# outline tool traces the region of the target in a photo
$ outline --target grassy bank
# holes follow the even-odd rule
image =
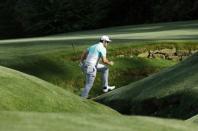
[[[97,101],[107,105],[123,113],[130,114],[136,114],[156,116],[165,117],[178,118],[183,119],[187,119],[197,114],[197,87],[198,83],[197,82],[197,67],[198,61],[197,63],[198,55],[196,54],[191,57],[177,65],[150,76],[146,78],[118,89],[107,94],[101,96],[96,99]]]
[[[60,113],[35,113],[15,112],[0,112],[0,130],[5,131],[11,131],[9,130],[16,131],[36,131],[34,130],[41,131],[52,131],[56,130],[63,131],[67,130],[74,131],[85,131],[90,130],[99,131],[103,130],[108,131],[124,131],[122,130],[129,131],[154,131],[152,130],[159,131],[196,131],[198,128],[195,124],[187,123],[182,121],[174,120],[169,120],[156,118],[142,117],[135,116],[131,117],[120,116],[108,115],[86,114],[82,114]]]
[[[59,87],[53,85],[47,82],[32,76],[13,70],[4,67],[0,67],[0,99],[1,97],[0,106],[0,110],[3,111],[25,111],[29,112],[33,111],[38,112],[80,112],[98,113],[117,114],[116,112],[92,101],[85,100],[73,94],[68,91],[66,91]],[[80,106],[80,111],[79,109]]]

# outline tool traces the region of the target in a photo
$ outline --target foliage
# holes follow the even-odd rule
[[[18,0],[14,1],[10,0],[7,0],[0,2],[1,11],[0,12],[1,21],[0,19],[0,27],[6,27],[2,33],[1,37],[6,36],[12,37],[16,37],[19,35],[27,36],[34,35],[42,35],[58,33],[80,30],[99,28],[120,25],[138,24],[143,23],[162,22],[184,20],[190,20],[198,18],[198,2],[195,0],[129,0],[100,0],[102,1],[94,0]]]

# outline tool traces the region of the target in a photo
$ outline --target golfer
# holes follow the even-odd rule
[[[101,72],[102,74],[102,84],[103,92],[107,92],[114,89],[116,87],[114,86],[109,86],[108,81],[109,72],[109,68],[105,65],[108,65],[114,66],[114,62],[113,61],[109,61],[106,57],[107,51],[106,49],[108,45],[111,41],[109,37],[105,35],[101,37],[99,43],[93,45],[84,51],[81,56],[80,65],[84,72],[86,76],[86,83],[82,93],[81,96],[85,98],[88,98],[88,95],[93,85],[96,75],[97,72]],[[106,64],[104,65],[99,63],[100,58],[104,64]]]

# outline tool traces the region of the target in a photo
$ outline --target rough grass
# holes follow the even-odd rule
[[[134,57],[132,58],[113,58],[111,59],[115,62],[115,66],[111,67],[110,70],[110,78],[109,76],[110,84],[112,85],[116,85],[117,88],[121,87],[130,83],[144,78],[165,68],[175,65],[177,62],[167,60],[159,59],[151,59]],[[100,95],[102,93],[101,90],[100,85],[101,87],[100,73],[97,78],[95,83],[94,88],[91,93],[92,97]]]
[[[0,100],[1,98],[0,105],[0,110],[3,111],[25,111],[48,112],[82,112],[86,113],[87,112],[98,113],[117,114],[116,112],[108,108],[96,103],[95,102],[83,99],[71,93],[49,83],[32,76],[27,75],[20,72],[3,67],[0,67]]]
[[[109,49],[109,53],[110,59],[114,60],[116,64],[111,70],[110,83],[121,86],[145,77],[149,77],[100,97],[99,100],[123,113],[130,114],[136,114],[179,118],[186,119],[197,113],[197,67],[197,57],[196,55],[190,59],[172,68],[165,70],[161,73],[148,76],[164,68],[169,67],[177,63],[170,61],[158,59],[148,59],[133,57],[129,56],[135,55],[137,50],[142,51],[150,49],[158,49],[175,46],[182,49],[198,49],[197,43],[198,27],[197,21],[190,21],[188,22],[165,23],[150,25],[144,25],[130,26],[111,28],[85,32],[79,32],[60,35],[36,38],[5,40],[0,40],[0,65],[12,68],[38,77],[53,83],[67,89],[67,91],[35,77],[24,74],[4,67],[0,67],[0,130],[5,131],[13,130],[14,131],[23,131],[40,130],[44,131],[65,130],[87,130],[105,130],[114,131],[118,130],[151,131],[155,130],[160,131],[196,131],[198,127],[196,125],[176,120],[166,120],[154,118],[142,117],[131,117],[121,116],[115,111],[89,100],[82,99],[68,91],[69,90],[78,94],[83,86],[83,75],[79,74],[80,70],[78,64],[80,52],[91,44],[95,43],[98,38],[103,34],[107,34],[112,37],[113,42]],[[97,78],[95,87],[90,95],[94,96],[100,94],[98,90],[100,85]],[[116,57],[123,54],[127,56],[123,58]],[[75,44],[75,48],[71,47]]]
[[[0,52],[3,54],[0,57],[0,64],[7,67],[18,70],[25,73],[33,75],[50,82],[73,92],[79,95],[84,85],[84,76],[81,71],[78,65],[79,63],[79,57],[81,53],[89,45],[80,46],[76,46],[74,51],[72,45],[63,45],[53,44],[51,45],[47,43],[46,44],[36,45],[30,43],[26,45],[17,45],[13,44],[5,45],[0,48]],[[130,82],[138,80],[143,78],[151,74],[159,71],[164,68],[169,67],[177,63],[177,62],[159,59],[147,59],[134,57],[134,58],[127,57],[121,58],[116,56],[120,54],[115,52],[119,51],[117,50],[128,53],[128,47],[133,48],[133,44],[124,48],[116,45],[111,47],[109,50],[109,58],[115,62],[115,67],[110,67],[110,78],[109,80],[112,85],[114,84],[118,87],[123,86],[130,83]],[[102,93],[101,90],[101,82],[99,74],[98,76],[93,89],[90,95],[93,97],[98,95]]]
[[[54,36],[50,36],[34,38],[3,40],[0,41],[0,65],[15,69],[38,77],[71,91],[79,95],[84,85],[84,76],[79,72],[81,72],[78,66],[80,53],[90,45],[96,43],[98,38],[103,34],[107,34],[111,36],[113,40],[112,44],[108,47],[108,56],[118,65],[110,69],[110,83],[118,87],[123,86],[132,82],[143,78],[164,68],[169,67],[177,63],[175,62],[164,60],[154,60],[131,58],[130,60],[129,56],[135,55],[139,52],[151,49],[165,48],[174,46],[181,49],[198,49],[197,41],[195,36],[198,34],[196,29],[198,28],[197,21],[191,21],[187,22],[165,23],[156,24],[142,25],[118,27],[97,30],[64,34]],[[98,77],[90,96],[96,96],[101,94],[101,82]],[[128,58],[118,58],[119,55],[126,55]]]
[[[96,101],[100,102],[109,106],[121,112],[121,113],[130,114],[148,115],[155,116],[174,118],[187,119],[197,114],[198,110],[198,104],[197,103],[198,99],[197,94],[198,90],[198,80],[197,82],[198,74],[197,72],[198,68],[198,55],[196,54],[183,62],[175,66],[157,73],[137,82],[133,83],[109,93],[96,98]]]
[[[141,131],[151,131],[155,130],[162,131],[193,131],[198,129],[196,125],[182,121],[174,120],[165,120],[157,118],[141,117],[136,116],[132,117],[122,116],[110,109],[94,102],[82,99],[77,96],[49,83],[32,76],[27,75],[20,72],[3,67],[0,67],[0,110],[0,130],[5,131],[34,131],[52,131],[57,130],[61,131],[66,130],[74,131],[95,130],[119,131],[123,130],[128,131],[128,130]],[[57,112],[55,113],[49,113],[51,112]]]
[[[137,131],[194,131],[198,130],[198,126],[194,125],[196,124],[187,123],[183,121],[173,120],[168,120],[156,118],[142,117],[135,116],[131,117],[121,116],[109,115],[87,114],[81,114],[75,113],[77,114],[69,113],[35,113],[15,112],[0,112],[0,130],[3,131],[11,131],[9,130],[16,131],[55,131],[53,130],[62,131],[68,130],[71,131],[103,131],[101,130],[110,131],[132,131],[130,130]]]

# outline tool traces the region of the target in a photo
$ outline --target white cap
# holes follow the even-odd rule
[[[104,35],[99,39],[103,41],[111,42],[110,38],[109,37],[109,36]]]

